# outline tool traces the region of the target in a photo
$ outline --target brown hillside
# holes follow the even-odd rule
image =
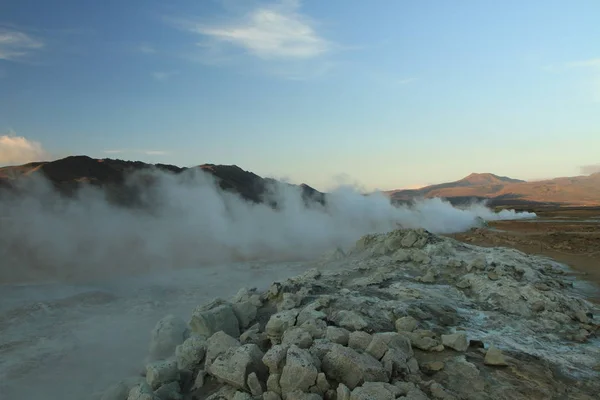
[[[385,192],[393,201],[400,202],[410,201],[419,198],[441,197],[458,202],[470,199],[489,199],[492,205],[505,205],[523,203],[554,204],[559,205],[600,205],[600,172],[587,176],[567,177],[541,181],[530,182],[489,174],[472,174],[458,181],[429,186],[414,190],[397,190]]]

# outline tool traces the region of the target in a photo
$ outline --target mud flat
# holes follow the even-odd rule
[[[322,259],[318,267],[292,278],[274,282],[266,291],[247,287],[230,298],[220,296],[195,308],[187,318],[166,315],[153,329],[144,370],[136,376],[125,376],[96,398],[121,400],[154,399],[332,399],[595,399],[600,388],[599,308],[580,292],[563,264],[508,248],[482,248],[420,230],[400,230],[385,234],[364,236],[349,252],[335,251]],[[140,332],[140,340],[147,336]]]

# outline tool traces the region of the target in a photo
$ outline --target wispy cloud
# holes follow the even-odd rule
[[[157,50],[152,46],[148,44],[141,44],[137,49],[140,53],[147,54],[153,54],[157,53]]]
[[[188,30],[223,44],[227,44],[244,50],[254,56],[264,59],[310,59],[327,53],[330,49],[331,44],[317,33],[314,22],[300,12],[300,2],[287,0],[278,2],[268,6],[262,6],[255,9],[241,19],[220,24],[191,24],[187,26]]]
[[[596,163],[598,164],[593,164],[581,166],[580,169],[581,173],[585,175],[589,175],[595,173],[600,173],[600,163]]]
[[[579,61],[576,61],[567,63],[566,66],[570,68],[591,68],[589,67],[595,68],[600,67],[600,58],[597,58],[593,59]]]
[[[180,72],[176,71],[156,71],[158,72],[154,72],[151,74],[154,79],[158,81],[164,81],[178,74]]]
[[[44,47],[44,43],[38,39],[34,38],[26,33],[20,31],[3,29],[0,28],[0,59],[11,61],[16,61],[26,57],[31,54],[31,53]]]
[[[6,134],[0,136],[0,165],[7,165],[22,164],[35,161],[40,161],[48,157],[48,153],[39,142],[28,139],[22,136],[17,136],[14,131],[11,131]]]
[[[401,79],[396,81],[396,84],[399,85],[406,85],[414,82],[418,79],[414,78],[407,78],[405,79]]]

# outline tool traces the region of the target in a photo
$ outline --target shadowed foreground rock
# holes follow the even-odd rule
[[[273,285],[261,294],[254,289],[243,289],[230,301],[218,299],[195,310],[187,330],[170,317],[160,322],[154,334],[155,341],[163,339],[161,349],[176,349],[173,354],[148,365],[145,379],[125,379],[105,391],[102,400],[247,399],[281,400],[454,399],[594,399],[600,390],[600,355],[598,332],[598,308],[579,296],[561,266],[548,259],[534,257],[509,249],[484,249],[435,236],[423,230],[399,230],[383,235],[368,235],[359,240],[347,257],[322,260],[323,272],[313,269],[302,275]]]

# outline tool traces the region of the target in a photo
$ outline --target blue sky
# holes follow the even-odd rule
[[[284,178],[326,189],[339,182],[359,184],[366,188],[395,189],[457,179],[472,172],[491,172],[528,180],[592,172],[600,162],[600,2],[541,0],[386,1],[308,0],[303,1],[189,0],[170,2],[155,0],[60,1],[4,0],[0,10],[0,165],[75,154],[168,163],[187,166],[204,163],[235,164],[264,176]]]

